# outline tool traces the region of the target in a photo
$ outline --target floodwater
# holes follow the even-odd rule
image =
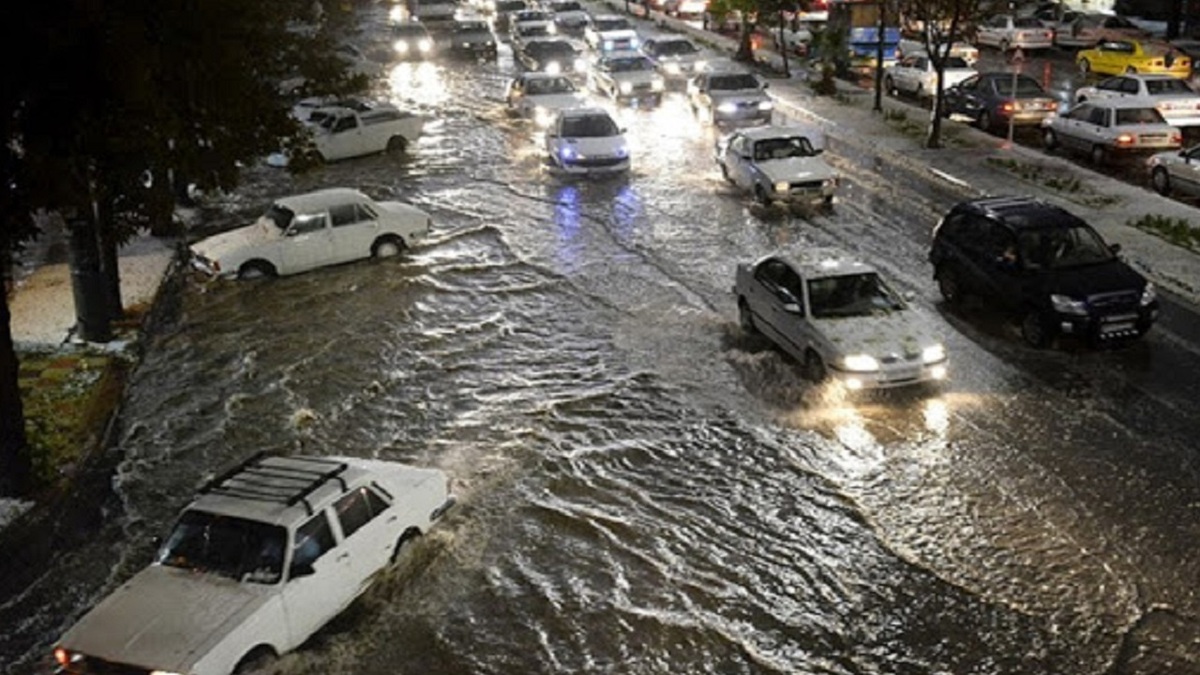
[[[402,257],[273,280],[207,283],[186,275],[129,386],[110,495],[92,523],[97,532],[19,574],[27,581],[0,604],[0,659],[8,673],[51,672],[46,656],[57,634],[149,559],[153,545],[203,478],[259,449],[379,457],[440,468],[452,476],[460,503],[383,582],[277,668],[284,673],[592,673],[1069,674],[1200,673],[1198,509],[1194,403],[1200,367],[1193,334],[1164,328],[1131,349],[1028,351],[1007,325],[942,313],[924,256],[929,226],[948,204],[934,192],[883,178],[853,144],[832,144],[830,158],[846,176],[834,211],[809,216],[753,206],[724,183],[711,159],[716,132],[695,122],[680,94],[653,110],[621,110],[635,161],[631,176],[597,180],[559,180],[544,172],[537,133],[503,113],[503,90],[514,68],[506,50],[497,64],[400,64],[381,85],[381,93],[432,117],[409,157],[379,156],[330,165],[302,178],[254,167],[243,190],[205,205],[201,229],[227,228],[254,216],[272,196],[328,186],[357,186],[378,199],[406,199],[434,214],[431,239]],[[875,262],[946,334],[954,378],[943,390],[856,397],[805,382],[783,354],[739,332],[731,289],[735,265],[773,250],[839,244]]]

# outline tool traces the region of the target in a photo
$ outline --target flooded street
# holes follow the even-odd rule
[[[717,131],[696,121],[679,92],[652,110],[620,110],[617,120],[628,129],[634,170],[627,178],[561,181],[543,170],[539,135],[504,112],[504,87],[515,70],[506,48],[497,64],[399,64],[380,92],[432,118],[409,156],[384,155],[331,164],[299,178],[266,167],[250,169],[245,190],[204,206],[202,228],[214,231],[253,219],[276,196],[330,186],[356,186],[375,198],[408,200],[435,217],[430,239],[405,255],[264,281],[208,283],[189,274],[133,376],[122,412],[114,493],[96,517],[97,532],[23,577],[22,589],[0,602],[2,673],[49,673],[52,641],[88,608],[151,559],[153,545],[204,478],[260,449],[376,457],[441,468],[453,477],[459,505],[387,578],[300,650],[278,661],[279,673],[429,674],[481,673],[1200,674],[1200,484],[1195,440],[1200,434],[1200,331],[1183,305],[1140,343],[1117,351],[1030,350],[1008,324],[944,313],[927,262],[929,229],[950,203],[933,190],[881,178],[870,159],[832,141],[829,159],[845,176],[833,211],[807,216],[754,206],[723,181],[712,157]],[[804,381],[795,362],[739,329],[732,285],[737,263],[815,244],[842,245],[874,263],[928,314],[947,340],[953,374],[943,390],[854,397]]]

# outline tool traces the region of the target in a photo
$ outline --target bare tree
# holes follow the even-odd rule
[[[930,148],[942,148],[941,129],[945,68],[953,43],[964,38],[968,25],[968,20],[981,12],[981,0],[898,0],[898,7],[901,15],[908,24],[919,27],[920,38],[936,74],[936,83],[925,145]]]

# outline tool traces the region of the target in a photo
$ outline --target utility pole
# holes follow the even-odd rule
[[[883,94],[882,89],[884,54],[884,45],[886,26],[886,0],[878,0],[878,18],[876,52],[876,60],[874,72],[874,100],[873,111],[882,113],[882,102]]]

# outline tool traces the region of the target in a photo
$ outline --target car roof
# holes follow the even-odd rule
[[[1141,100],[1121,98],[1090,98],[1086,102],[1082,102],[1077,105],[1090,105],[1094,107],[1100,107],[1118,109],[1143,109],[1155,107],[1153,103],[1148,103],[1145,99]]]
[[[276,199],[275,203],[297,212],[302,212],[318,210],[325,208],[332,204],[363,201],[369,201],[368,197],[359,190],[351,188],[330,188],[308,193],[283,197]]]
[[[768,257],[782,260],[788,263],[805,278],[819,278],[876,272],[876,268],[844,250],[834,247],[814,247],[784,255],[773,255]]]
[[[956,206],[955,210],[964,210],[975,211],[1000,222],[1016,231],[1057,227],[1071,227],[1088,224],[1084,220],[1061,207],[1033,197],[1025,196],[997,196],[963,202]]]

